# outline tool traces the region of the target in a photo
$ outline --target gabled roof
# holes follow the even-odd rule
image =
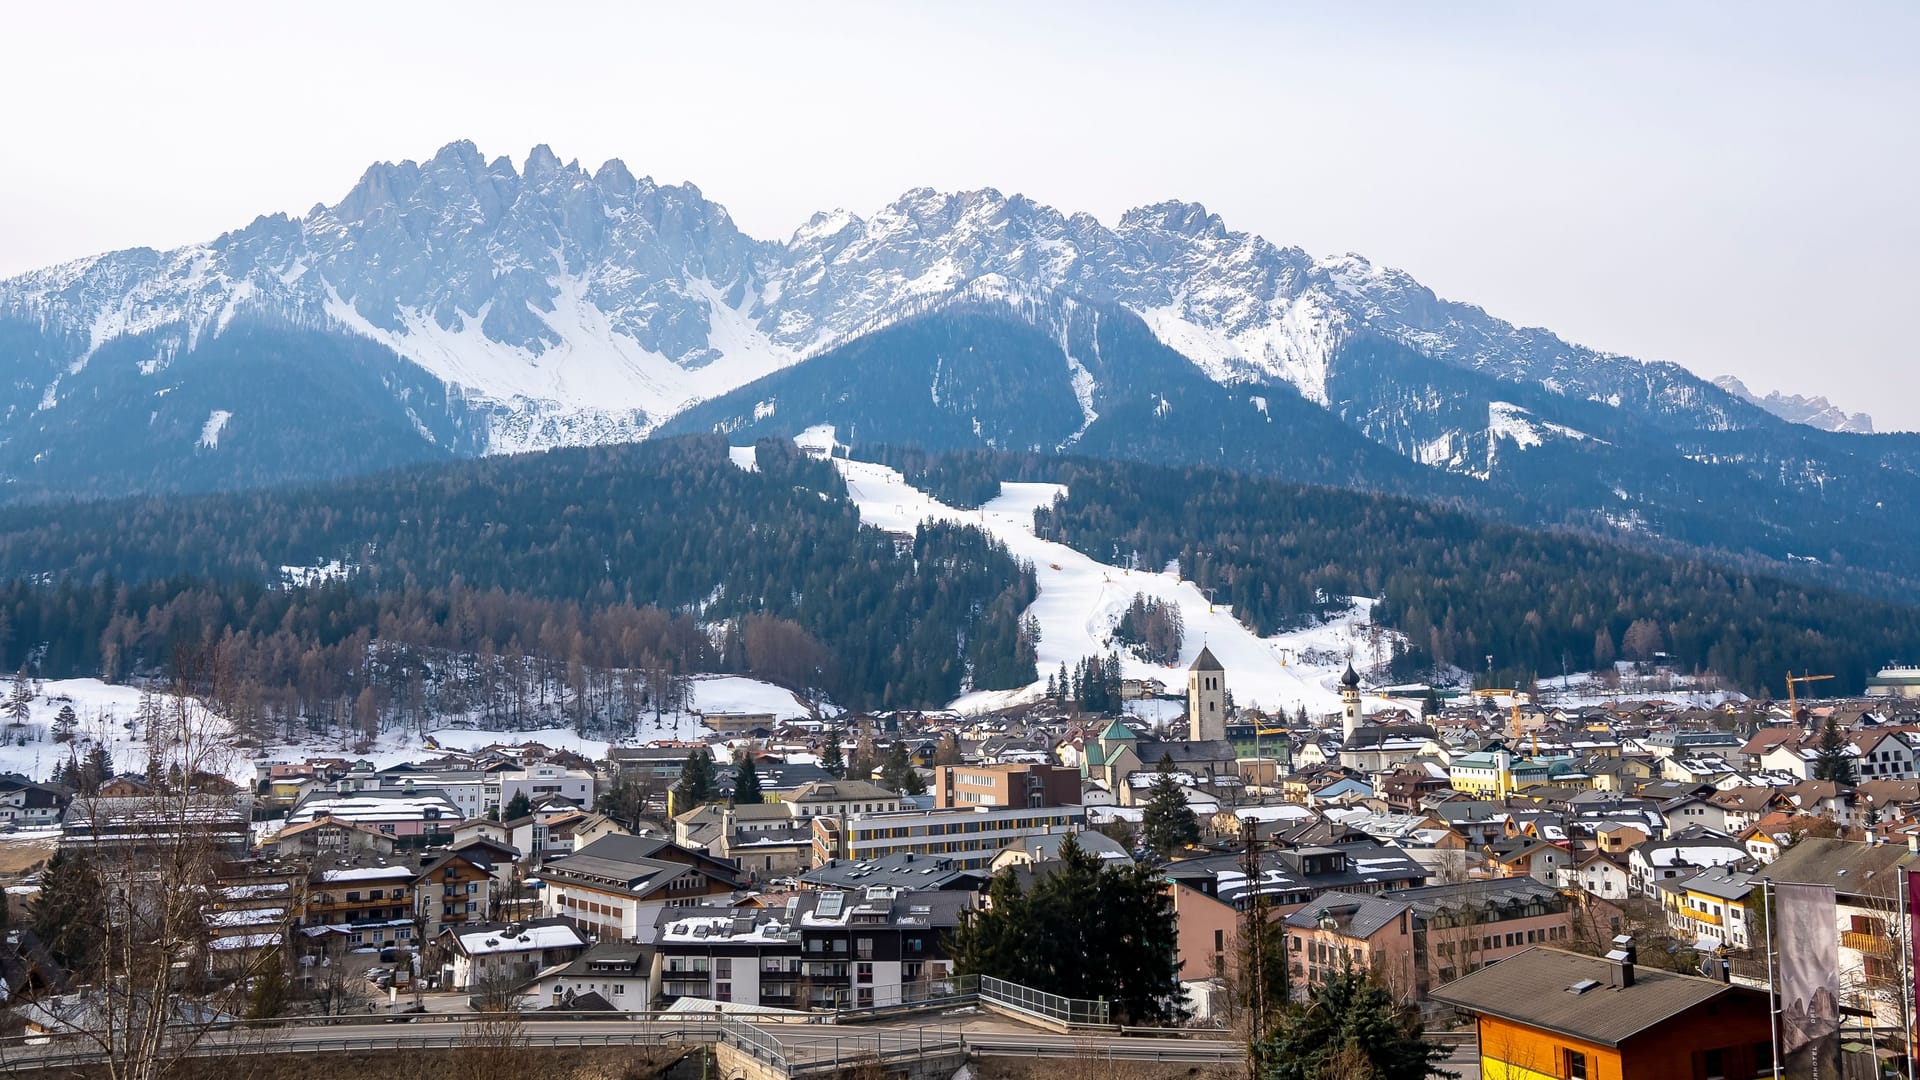
[[[1897,885],[1897,866],[1920,871],[1920,856],[1911,855],[1904,846],[1816,837],[1803,837],[1762,870],[1759,876],[1776,882],[1831,886],[1842,895],[1894,895]]]
[[[1190,667],[1189,671],[1218,671],[1223,672],[1224,668],[1207,647],[1204,646]]]
[[[1338,923],[1344,936],[1364,941],[1394,923],[1412,907],[1408,903],[1355,893],[1330,891],[1322,894],[1297,911],[1287,916],[1284,921],[1290,927],[1309,930],[1319,928],[1323,918],[1329,918]]]
[[[1764,994],[1745,987],[1641,966],[1636,968],[1633,986],[1618,988],[1608,985],[1611,964],[1608,960],[1537,946],[1430,992],[1431,999],[1467,1010],[1614,1048],[1635,1036],[1712,1000],[1745,995],[1764,1001]],[[1597,984],[1581,993],[1571,992],[1570,987],[1589,982]]]

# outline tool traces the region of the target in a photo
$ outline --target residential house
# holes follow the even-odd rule
[[[1899,954],[1906,936],[1899,926],[1901,873],[1920,870],[1920,857],[1907,846],[1805,836],[1759,872],[1759,877],[1773,882],[1829,886],[1836,892],[1835,915],[1842,1005],[1874,1010],[1876,1023],[1898,1026],[1900,1019],[1899,1001],[1906,991]]]
[[[305,859],[368,855],[373,856],[393,856],[395,848],[395,837],[372,827],[335,819],[323,813],[307,823],[281,829],[262,842],[261,851],[275,856]]]
[[[1481,1076],[1490,1077],[1667,1078],[1764,1076],[1773,1065],[1771,1015],[1767,993],[1743,986],[1639,966],[1630,939],[1606,959],[1538,946],[1433,991],[1432,998],[1474,1015]]]
[[[638,1011],[649,1007],[653,994],[652,968],[655,951],[652,946],[614,942],[595,942],[577,957],[542,970],[524,990],[524,995],[534,1007],[567,1008],[594,995],[621,1011]]]
[[[1592,896],[1617,903],[1626,900],[1630,889],[1630,876],[1625,863],[1625,856],[1612,854],[1601,850],[1589,850],[1580,854],[1570,866],[1561,868],[1557,882],[1562,888],[1577,888]]]
[[[1635,894],[1650,897],[1657,896],[1656,888],[1659,881],[1686,876],[1704,868],[1740,862],[1748,857],[1745,846],[1733,837],[1696,827],[1690,827],[1664,839],[1647,841],[1634,847],[1629,854],[1628,863],[1631,888]]]
[[[794,818],[832,817],[891,812],[900,809],[900,795],[870,782],[859,780],[834,780],[806,784],[783,801],[792,807]]]
[[[64,789],[37,783],[16,774],[0,774],[0,822],[25,827],[41,827],[59,824],[72,795]]]
[[[1324,893],[1287,917],[1289,954],[1297,994],[1304,997],[1312,984],[1323,982],[1349,964],[1379,972],[1400,1001],[1418,1001],[1434,988],[1540,944],[1565,942],[1571,934],[1571,905],[1555,887],[1526,878],[1466,882],[1389,891],[1376,897],[1341,892]]]
[[[1659,898],[1667,915],[1668,930],[1679,940],[1694,943],[1698,949],[1721,947],[1744,950],[1752,943],[1752,923],[1747,901],[1759,884],[1756,875],[1728,866],[1707,868],[1688,877],[1658,881]]]
[[[451,800],[434,790],[380,791],[354,792],[315,791],[302,799],[288,815],[288,827],[309,823],[323,816],[339,821],[365,826],[387,835],[417,843],[444,838],[464,817]]]
[[[543,914],[565,919],[596,940],[649,941],[659,908],[692,905],[704,897],[729,894],[741,884],[739,871],[730,863],[658,838],[612,835],[600,839],[565,858],[550,862],[541,870]]]
[[[413,887],[414,911],[425,922],[425,933],[428,940],[437,939],[444,926],[486,921],[492,911],[496,871],[492,860],[477,846],[429,854],[419,867]]]
[[[477,993],[504,993],[517,990],[551,967],[572,961],[586,951],[587,940],[574,925],[562,919],[541,919],[522,924],[488,923],[447,926],[436,940],[443,961],[440,982],[442,988]]]

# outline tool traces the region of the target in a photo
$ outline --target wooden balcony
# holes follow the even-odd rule
[[[1841,946],[1869,956],[1884,957],[1892,956],[1895,950],[1896,944],[1892,938],[1886,935],[1846,931],[1841,934]]]

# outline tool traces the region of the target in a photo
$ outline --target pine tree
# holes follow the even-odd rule
[[[1847,745],[1834,718],[1829,715],[1822,733],[1814,766],[1814,778],[1849,785],[1857,784],[1857,776],[1852,756],[1846,753]]]
[[[1309,989],[1308,1001],[1290,1006],[1269,1038],[1259,1045],[1257,1054],[1262,1080],[1318,1080],[1330,1076],[1366,1076],[1378,1080],[1424,1080],[1451,1075],[1437,1064],[1449,1054],[1446,1047],[1422,1040],[1417,1009],[1397,1006],[1388,990],[1370,973],[1348,967]]]
[[[59,963],[71,972],[89,967],[93,961],[97,929],[104,914],[99,876],[82,856],[56,850],[42,873],[41,890],[32,902],[29,911],[29,921],[35,933]]]
[[[1170,755],[1164,753],[1156,768],[1156,774],[1142,816],[1142,842],[1164,860],[1174,852],[1198,842],[1200,835],[1199,825],[1188,804],[1181,786],[1173,776],[1174,766]]]
[[[113,778],[115,774],[114,765],[107,747],[103,744],[96,744],[89,749],[85,764],[81,767],[85,788],[96,791],[101,784]]]
[[[733,795],[733,803],[738,806],[763,804],[764,798],[753,755],[749,752],[743,754],[737,767]]]
[[[15,677],[8,706],[8,714],[11,721],[16,724],[26,724],[30,718],[33,695],[31,676],[28,668],[24,663]]]
[[[679,812],[697,807],[712,801],[716,794],[716,777],[712,754],[704,747],[698,747],[690,753],[684,765],[675,790],[675,811]]]
[[[71,704],[63,704],[56,715],[53,725],[55,740],[59,742],[71,741],[78,724],[78,718]]]
[[[1046,864],[1028,892],[1011,871],[1003,871],[989,884],[990,907],[966,913],[953,939],[955,964],[959,973],[996,976],[1063,996],[1109,1001],[1120,1023],[1170,1024],[1183,1018],[1177,958],[1177,928],[1171,900],[1159,875],[1151,867],[1106,867],[1069,835],[1061,846],[1057,862]]]
[[[880,780],[882,785],[896,792],[906,795],[924,794],[925,788],[924,781],[912,765],[905,743],[896,740],[889,749],[888,756],[881,769]]]
[[[508,802],[502,815],[506,821],[516,821],[531,815],[532,809],[530,800],[525,791],[516,793]]]
[[[820,764],[823,769],[836,778],[844,778],[846,771],[846,762],[840,742],[838,729],[830,729],[827,734],[824,747],[820,759]]]

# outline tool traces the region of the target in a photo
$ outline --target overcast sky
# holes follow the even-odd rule
[[[458,137],[519,161],[536,142],[592,166],[612,156],[661,181],[693,180],[755,236],[785,237],[816,208],[871,211],[911,186],[999,188],[1112,221],[1128,207],[1172,197],[1203,202],[1231,225],[1322,255],[1350,251],[1409,270],[1442,294],[1592,345],[1870,410],[1882,427],[1920,428],[1920,355],[1911,342],[1920,188],[1920,4],[1610,6],[1056,3],[798,4],[253,3],[24,5],[10,11],[0,45],[0,276],[118,247],[199,242],[262,214],[336,201],[372,160],[422,159]]]

